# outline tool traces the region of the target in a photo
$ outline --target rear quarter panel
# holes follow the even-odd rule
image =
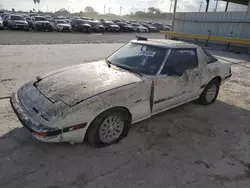
[[[230,74],[230,65],[222,62],[218,61],[208,64],[207,65],[207,60],[205,55],[202,49],[198,48],[197,51],[198,58],[201,69],[201,85],[200,94],[203,90],[205,85],[206,86],[213,78],[217,77],[221,77],[222,80],[227,76]]]

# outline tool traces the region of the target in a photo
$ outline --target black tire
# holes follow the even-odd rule
[[[104,147],[112,144],[117,143],[122,139],[127,136],[127,135],[129,131],[131,121],[130,116],[126,110],[122,108],[114,108],[104,112],[95,118],[94,120],[89,127],[86,136],[86,138],[89,143],[92,147]],[[99,134],[99,130],[102,123],[107,117],[112,116],[110,115],[115,115],[120,117],[124,122],[124,127],[120,136],[115,140],[109,143],[103,143],[100,139]]]
[[[198,102],[202,105],[207,105],[211,104],[215,102],[219,93],[220,83],[219,79],[214,79],[210,81],[203,91],[198,100]],[[206,97],[208,91],[211,87],[215,86],[216,90],[215,94],[212,100],[208,101]]]

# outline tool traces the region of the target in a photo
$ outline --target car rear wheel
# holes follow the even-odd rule
[[[94,147],[104,147],[118,142],[127,135],[129,130],[130,124],[130,117],[128,113],[125,109],[121,108],[116,108],[106,111],[98,116],[91,124],[87,132],[87,137],[86,137],[89,143]]]
[[[218,79],[213,79],[205,88],[200,96],[199,101],[200,104],[204,105],[208,105],[214,103],[217,98],[219,91],[220,83]]]

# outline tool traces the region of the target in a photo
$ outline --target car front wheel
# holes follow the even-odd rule
[[[209,82],[209,83],[205,88],[200,96],[199,101],[200,104],[204,105],[208,105],[214,103],[217,98],[219,92],[220,84],[219,80],[217,79],[213,79],[213,80]]]
[[[130,124],[130,118],[129,114],[125,109],[121,108],[113,108],[115,109],[108,110],[98,116],[91,124],[87,132],[87,139],[90,144],[94,147],[102,147],[113,144],[118,142],[127,135],[129,130]]]

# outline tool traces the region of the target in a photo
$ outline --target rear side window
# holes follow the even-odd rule
[[[161,74],[166,74],[170,76],[175,75],[183,74],[185,70],[188,70],[193,69],[198,67],[198,61],[196,51],[195,49],[186,49],[182,50],[176,49],[178,50],[172,50],[162,70]]]
[[[207,65],[208,64],[218,61],[218,60],[209,53],[207,51],[203,50],[206,56],[207,61]]]

